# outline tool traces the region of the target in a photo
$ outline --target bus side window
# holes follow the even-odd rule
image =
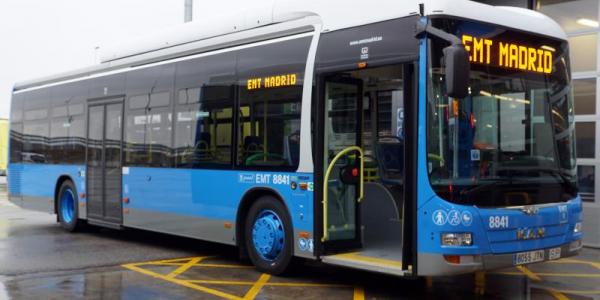
[[[50,99],[50,94],[48,89],[26,92],[27,101],[24,109],[23,134],[23,143],[22,156],[23,162],[34,163],[48,163],[49,133],[49,121],[48,114]]]
[[[299,161],[299,143],[303,77],[307,54],[311,39],[307,37],[239,50],[237,73],[240,84],[238,89],[239,101],[238,115],[237,164],[244,167],[296,167]]]
[[[174,122],[175,134],[174,154],[176,167],[181,168],[223,168],[231,165],[233,127],[233,113],[235,74],[235,52],[213,55],[179,63],[177,66],[175,83],[177,91],[177,97]]]
[[[125,126],[124,145],[125,163],[130,166],[153,167],[172,167],[172,123],[173,119],[172,110],[172,92],[175,70],[172,64],[133,71],[127,74],[127,98],[125,104]]]

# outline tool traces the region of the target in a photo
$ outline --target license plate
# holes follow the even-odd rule
[[[561,248],[559,247],[557,248],[555,248],[549,249],[549,255],[548,259],[551,260],[555,260],[560,258],[561,256]]]
[[[544,261],[544,250],[537,250],[535,251],[531,251],[518,253],[514,254],[513,259],[513,261],[514,265],[518,265],[527,264]]]

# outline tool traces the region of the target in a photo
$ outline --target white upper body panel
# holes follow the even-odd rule
[[[121,44],[101,48],[101,65],[91,68],[17,84],[16,89],[26,88],[66,78],[72,78],[78,75],[82,76],[108,69],[144,63],[153,57],[158,58],[165,57],[164,53],[181,51],[184,55],[197,44],[202,44],[206,49],[208,45],[218,45],[228,36],[235,36],[248,32],[247,36],[251,36],[252,28],[264,33],[269,31],[269,25],[291,23],[303,24],[295,21],[306,20],[319,23],[322,32],[332,31],[414,15],[420,14],[420,3],[424,5],[424,16],[446,15],[485,22],[565,40],[567,36],[556,22],[543,14],[530,10],[512,7],[497,7],[466,0],[373,0],[369,1],[353,0],[262,0],[258,2],[249,2],[249,8],[230,12],[225,15],[216,15],[210,18],[183,24],[164,31],[151,33],[146,37],[136,38]],[[180,48],[185,48],[187,52],[183,52]],[[278,26],[273,26],[274,31]]]
[[[237,11],[227,15],[217,15],[211,18],[188,23],[153,35],[147,38],[134,39],[125,44],[107,48],[101,56],[101,61],[105,62],[154,50],[254,28],[276,23],[299,19],[307,16],[317,16],[322,21],[322,31],[331,31],[418,14],[420,9],[418,4],[423,3],[425,15],[448,15],[495,24],[566,40],[566,34],[556,22],[542,14],[531,10],[512,7],[497,7],[465,0],[372,0],[367,2],[360,0],[328,0],[324,2],[320,0],[266,0],[258,3],[252,2],[251,7],[246,10]]]

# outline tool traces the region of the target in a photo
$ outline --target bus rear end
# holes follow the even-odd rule
[[[443,17],[430,20],[432,26],[452,34],[461,39],[469,55],[470,67],[468,96],[459,99],[447,96],[445,67],[442,63],[447,42],[432,38],[423,40],[421,47],[421,57],[427,57],[426,64],[421,66],[421,93],[420,124],[426,124],[419,135],[427,137],[420,150],[419,172],[418,245],[418,275],[445,275],[522,265],[557,259],[577,254],[581,247],[582,206],[577,187],[577,168],[575,156],[574,121],[568,46],[564,40],[482,23]]]

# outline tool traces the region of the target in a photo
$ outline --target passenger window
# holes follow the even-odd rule
[[[34,163],[48,163],[49,133],[48,107],[50,102],[50,93],[46,90],[41,91],[35,91],[26,93],[24,97],[27,99],[26,106],[24,109],[23,135],[24,143],[23,143],[22,158],[23,162]]]
[[[70,84],[56,86],[51,89],[52,102],[50,112],[50,144],[48,158],[50,163],[61,164],[83,164],[85,161],[85,149],[86,145],[85,126],[85,112],[84,103],[88,96],[88,89],[85,83],[78,82]]]
[[[236,52],[222,53],[179,63],[176,71],[177,101],[174,118],[175,136],[175,163],[178,168],[222,168],[231,166],[233,133],[234,99],[234,86],[236,82],[235,70]]]
[[[10,162],[22,162],[23,135],[23,126],[22,122],[23,116],[23,105],[24,99],[23,94],[13,94],[12,102],[11,106],[10,145]]]
[[[232,123],[233,115],[231,106],[233,95],[231,87],[207,87],[201,89],[204,94],[200,103],[179,105],[176,114],[176,134],[175,138],[176,152],[176,163],[178,167],[191,167],[229,165],[231,160]],[[211,99],[209,95],[212,91],[219,97]],[[193,88],[186,91],[200,91],[200,89]]]
[[[23,146],[23,161],[33,163],[47,163],[48,159],[46,155],[47,154],[48,138],[49,129],[47,120],[31,120],[24,123],[23,128],[24,138],[25,142]]]
[[[238,74],[240,83],[239,92],[238,129],[238,147],[237,164],[246,167],[296,167],[299,162],[300,134],[300,123],[303,79],[306,59],[311,38],[302,38],[293,40],[240,50],[238,62]]]
[[[129,97],[129,111],[127,115],[126,126],[126,131],[125,160],[127,164],[134,166],[167,167],[172,167],[172,150],[171,146],[172,126],[172,114],[169,105],[170,101],[169,92],[162,92],[145,95],[140,95]]]

